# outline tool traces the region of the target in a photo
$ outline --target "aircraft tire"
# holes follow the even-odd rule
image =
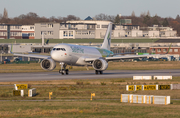
[[[98,70],[95,70],[95,74],[98,74]]]
[[[101,75],[102,73],[103,75],[103,71],[99,71]]]
[[[66,75],[70,74],[69,73],[69,70],[67,68],[66,70]]]

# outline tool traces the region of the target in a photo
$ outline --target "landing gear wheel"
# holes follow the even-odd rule
[[[95,74],[98,74],[98,70],[95,70]]]
[[[101,75],[102,73],[103,75],[103,71],[99,71]]]
[[[66,75],[70,74],[69,73],[69,70],[68,69],[64,70],[66,71]]]

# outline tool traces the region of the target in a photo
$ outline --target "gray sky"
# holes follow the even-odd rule
[[[158,16],[165,17],[171,17],[175,18],[179,13],[180,15],[180,0],[0,0],[0,14],[4,14],[3,13],[5,7],[7,9],[9,18],[15,17],[20,15],[22,14],[26,14],[30,12],[33,12],[37,13],[40,17],[44,16],[49,18],[49,17],[53,16],[57,17],[62,16],[60,17],[65,17],[68,15],[74,15],[81,18],[81,19],[85,19],[88,16],[94,17],[94,16],[99,14],[102,13],[109,15],[113,15],[122,14],[122,16],[127,16],[131,15],[132,11],[134,11],[136,16],[141,16],[139,15],[143,12],[147,12],[149,10],[151,16],[154,16],[156,13]]]

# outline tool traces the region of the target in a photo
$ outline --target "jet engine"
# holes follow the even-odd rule
[[[92,65],[95,70],[98,70],[103,71],[107,69],[108,65],[107,61],[103,59],[98,59],[94,60]]]
[[[56,65],[55,61],[51,59],[45,59],[41,61],[41,65],[40,63],[42,69],[46,70],[51,71],[55,69]]]

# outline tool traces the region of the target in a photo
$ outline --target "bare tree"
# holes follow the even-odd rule
[[[147,16],[151,17],[149,16],[151,16],[149,11],[148,9]]]
[[[140,15],[141,18],[144,18],[146,16],[146,12],[142,12]]]
[[[2,14],[0,14],[0,19],[2,19]]]
[[[8,13],[5,7],[4,10],[3,18],[7,19],[8,17]]]
[[[133,10],[131,16],[134,17],[135,17],[135,12]]]
[[[120,24],[120,18],[119,13],[115,18],[114,23],[116,24]]]
[[[115,16],[111,15],[107,15],[102,13],[97,15],[94,17],[96,20],[104,20],[114,22],[115,18]]]

